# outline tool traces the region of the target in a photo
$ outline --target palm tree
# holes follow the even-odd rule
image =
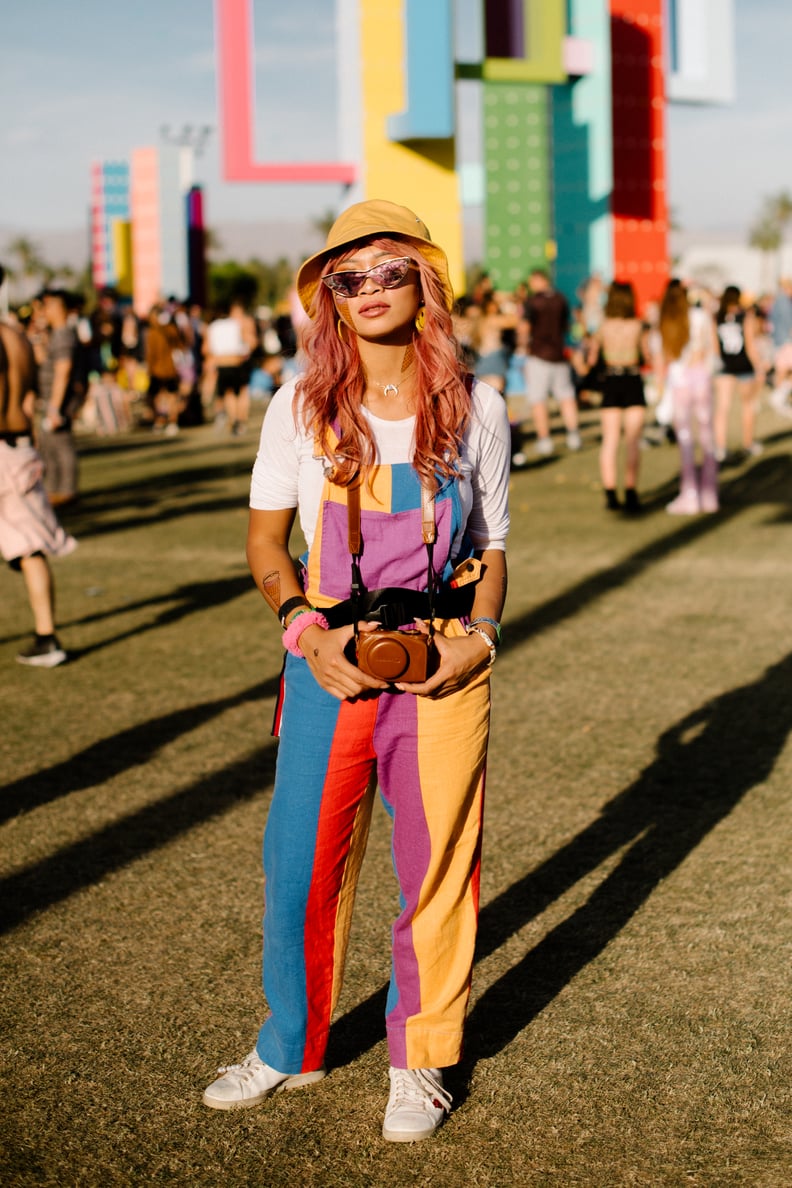
[[[779,253],[782,243],[782,233],[777,224],[768,214],[763,214],[752,226],[749,233],[749,245],[761,251],[764,257],[763,272],[767,273],[772,271],[771,255]],[[763,284],[763,287],[772,287],[774,278],[770,277],[770,286]],[[767,279],[766,275],[763,279]]]
[[[792,221],[792,195],[787,191],[782,191],[777,194],[765,197],[760,215],[749,231],[749,245],[757,248],[768,256],[773,252],[776,258],[774,283],[777,283],[781,273],[781,254],[788,226]]]
[[[8,269],[11,279],[22,278],[26,280],[38,279],[47,268],[42,259],[38,246],[30,239],[24,236],[20,236],[10,242],[7,250],[16,263],[16,267],[12,266]]]
[[[314,230],[318,232],[323,240],[326,240],[328,233],[336,220],[337,216],[331,208],[326,208],[324,214],[311,220],[311,224]]]

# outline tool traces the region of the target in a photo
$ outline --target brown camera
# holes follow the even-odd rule
[[[437,650],[429,636],[416,631],[387,630],[382,628],[372,632],[360,633],[357,642],[357,664],[361,670],[369,675],[388,682],[400,681],[412,683],[423,683],[436,668]]]

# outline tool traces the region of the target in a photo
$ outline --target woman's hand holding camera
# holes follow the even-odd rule
[[[383,690],[389,687],[388,683],[364,673],[347,659],[346,650],[354,633],[352,625],[328,630],[316,625],[307,628],[300,637],[300,647],[314,677],[323,689],[340,700],[355,698],[367,692]],[[376,629],[376,625],[360,623],[360,632]]]
[[[420,696],[445,696],[458,691],[468,684],[472,678],[490,663],[490,652],[484,640],[477,634],[449,637],[435,633],[434,642],[439,658],[439,664],[432,676],[423,684],[396,683],[396,688]],[[416,627],[428,635],[428,626],[422,621],[416,619]]]

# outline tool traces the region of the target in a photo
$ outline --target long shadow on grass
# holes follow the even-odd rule
[[[65,510],[63,517],[70,531],[76,536],[83,539],[146,527],[152,523],[160,523],[198,514],[213,514],[235,509],[244,510],[246,504],[245,489],[238,494],[217,493],[218,484],[248,480],[252,466],[251,458],[207,460],[206,464],[186,467],[177,463],[187,460],[183,457],[174,459],[174,466],[125,482],[122,475],[117,482],[88,492],[74,508]]]
[[[719,696],[675,724],[658,739],[657,756],[632,785],[603,807],[601,816],[544,863],[488,904],[481,914],[477,957],[486,957],[604,861],[629,847],[590,898],[482,995],[470,1015],[467,1068],[502,1049],[590,962],[615,938],[662,880],[669,877],[748,792],[769,777],[792,729],[792,705],[788,696],[792,677],[792,653],[771,667],[756,681]]]
[[[273,779],[276,751],[274,742],[262,747],[246,758],[183,789],[166,799],[144,807],[82,840],[62,849],[55,855],[0,881],[0,932],[6,932],[17,926],[34,913],[49,907],[85,887],[94,884],[136,859],[155,851],[200,824],[221,815],[238,803],[251,799],[269,785]]]
[[[681,522],[668,518],[673,527],[667,534],[632,553],[617,564],[587,577],[559,595],[548,600],[519,618],[508,622],[508,632],[504,636],[503,651],[507,650],[571,617],[597,600],[639,576],[644,570],[676,551],[690,545],[714,531],[752,504],[778,505],[778,516],[782,516],[792,501],[792,460],[787,455],[764,459],[721,487],[722,507],[718,515],[698,516]]]
[[[247,574],[223,579],[190,583],[180,586],[156,599],[128,603],[110,612],[102,612],[74,621],[80,623],[92,622],[106,617],[155,606],[160,602],[176,603],[161,610],[148,622],[117,633],[82,649],[70,650],[70,660],[75,661],[92,653],[123,641],[178,622],[192,614],[229,603],[239,597],[255,591],[253,579]],[[64,628],[74,623],[63,623]]]
[[[766,671],[760,679],[710,701],[660,735],[656,758],[631,786],[605,805],[599,818],[538,867],[481,909],[476,961],[484,959],[609,858],[629,847],[584,905],[554,929],[478,999],[467,1021],[467,1053],[452,1086],[457,1100],[464,1098],[464,1084],[478,1060],[490,1057],[506,1046],[613,940],[659,884],[685,860],[715,826],[729,814],[745,794],[769,777],[792,729],[792,704],[788,696],[792,677],[792,653]],[[381,988],[335,1023],[331,1036],[330,1062],[338,1066],[351,1062],[382,1038],[387,986]]]
[[[244,574],[213,580],[187,583],[166,592],[155,598],[140,599],[71,619],[59,621],[59,629],[67,629],[74,626],[100,622],[144,609],[152,611],[162,604],[168,604],[145,623],[109,636],[94,644],[81,649],[69,649],[70,660],[74,661],[87,655],[123,641],[178,622],[192,614],[229,603],[246,594],[255,592],[255,585],[247,569]],[[17,637],[0,637],[0,643]]]
[[[237,706],[275,696],[279,683],[277,677],[230,696],[182,708],[172,713],[149,720],[97,742],[65,760],[5,785],[0,793],[0,822],[87,788],[94,787],[136,767],[142,767],[173,740],[195,730]],[[226,775],[221,773],[217,779],[225,781]]]
[[[151,853],[202,823],[221,815],[238,803],[260,795],[270,786],[274,777],[276,746],[274,740],[257,749],[253,754],[130,814],[45,859],[0,881],[0,933],[9,931],[34,914],[101,880],[138,858]],[[203,711],[205,719],[243,701],[273,695],[275,688],[274,680],[230,698],[180,712],[165,723],[173,738],[180,727],[190,728]],[[91,779],[86,770],[75,782],[75,788],[96,783],[98,778],[108,778],[113,774],[115,759],[109,749],[117,744],[113,738],[101,747],[102,776],[95,770]],[[134,740],[144,749],[149,743],[147,732],[155,726],[149,722],[127,733],[125,753],[119,760],[119,771],[130,765],[128,748]],[[69,773],[73,761],[66,762],[46,773],[55,782],[59,774],[79,775],[79,769]],[[158,747],[168,740],[166,736],[154,737]],[[91,748],[80,758],[84,759],[98,748]]]

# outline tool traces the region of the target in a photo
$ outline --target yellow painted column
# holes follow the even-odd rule
[[[447,252],[454,291],[461,295],[465,290],[461,197],[455,162],[455,142],[453,138],[411,141],[407,144],[392,141],[388,135],[388,118],[404,110],[406,103],[405,70],[405,35],[402,0],[361,0],[361,27],[360,36],[363,114],[363,197],[387,199],[408,206],[427,224],[432,238]],[[454,53],[452,47],[438,47],[438,52]]]

